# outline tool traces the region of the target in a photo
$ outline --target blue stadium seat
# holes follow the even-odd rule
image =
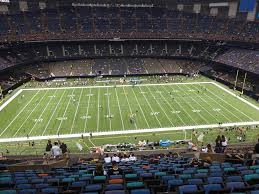
[[[50,188],[45,188],[41,190],[42,193],[51,194],[58,194],[59,193],[58,188],[54,188],[53,186],[53,188],[49,187]]]
[[[205,192],[205,194],[208,194],[212,191],[218,191],[223,189],[221,185],[222,184],[206,184],[208,185],[204,185],[203,188]]]
[[[150,194],[150,190],[148,189],[135,189],[137,190],[133,190],[132,189],[131,194]]]
[[[208,181],[209,184],[222,184],[223,182],[223,181],[222,177],[208,177],[207,181]]]
[[[182,185],[184,186],[180,186],[179,189],[179,194],[181,194],[193,192],[197,192],[198,190],[198,189],[197,185]]]
[[[109,184],[111,185],[106,185],[105,190],[122,190],[123,189],[123,185],[121,184]]]
[[[22,194],[36,194],[37,192],[37,190],[35,189],[25,189],[21,190],[17,193]]]

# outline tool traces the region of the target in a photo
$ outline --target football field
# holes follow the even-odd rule
[[[72,137],[89,136],[91,132],[94,136],[101,135],[106,135],[163,131],[206,128],[216,128],[220,127],[258,125],[259,123],[259,110],[258,106],[238,96],[229,90],[217,83],[213,82],[192,82],[188,83],[149,84],[131,85],[117,85],[56,88],[36,88],[20,89],[0,107],[0,141],[13,141],[31,139],[44,139],[60,137],[67,138]]]

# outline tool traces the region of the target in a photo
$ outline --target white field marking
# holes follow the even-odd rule
[[[179,113],[182,111],[178,111],[176,112],[175,110],[171,105],[164,96],[164,94],[163,96],[160,92],[160,95],[166,102],[169,106],[171,110],[174,110],[173,112],[171,111],[171,113],[177,113],[177,117],[181,120],[181,122],[185,125],[184,121],[182,119],[178,114]],[[156,88],[157,88],[157,87],[156,86]]]
[[[141,106],[139,102],[137,97],[133,88],[130,89],[134,92],[133,93],[135,98],[140,109],[146,123],[148,127],[149,129],[150,127],[150,126],[145,115]]]
[[[240,100],[245,103],[249,105],[257,110],[259,110],[259,107],[255,105],[243,98],[242,98],[239,96],[230,91],[218,84],[214,82],[211,83],[213,84],[226,92]]]
[[[254,119],[253,119],[249,116],[243,112],[239,110],[239,109],[235,107],[231,104],[226,101],[217,95],[212,92],[208,89],[206,89],[216,97],[226,104],[230,106],[242,114],[248,118],[252,121],[254,121]]]
[[[75,89],[86,88],[114,88],[114,86],[79,86],[75,87],[66,87],[50,88],[30,88],[20,89],[24,91],[29,90],[52,90],[59,89],[57,90],[68,89],[73,89],[77,88]],[[173,85],[177,85],[188,84],[190,85],[199,84],[197,85],[202,84],[210,84],[214,82],[185,82],[187,83],[182,82],[180,83],[170,83],[154,84],[143,84],[135,85],[135,87],[148,86],[156,86]],[[118,85],[115,87],[132,87],[132,85]]]
[[[68,108],[70,104],[70,102],[72,98],[69,98],[69,100],[66,107],[62,117],[64,118],[66,114]],[[61,127],[63,123],[64,120],[62,119],[57,129],[57,133],[56,134],[58,135]],[[75,89],[73,89],[72,94],[73,95]]]
[[[97,118],[97,132],[99,132],[99,128],[100,116],[100,109],[99,111],[100,107],[100,88],[98,88],[98,102],[97,113],[98,111]]]
[[[143,97],[144,97],[147,103],[150,108],[151,112],[155,112],[147,99],[145,95],[145,94],[142,93]],[[160,126],[162,129],[162,125],[160,121],[157,116],[158,115],[154,115]],[[140,86],[139,88],[141,91],[142,92],[142,90]]]
[[[192,103],[187,103],[188,106],[189,104],[190,108],[191,106],[192,112],[198,113],[198,114],[200,117],[201,118],[208,124],[209,124],[209,122],[200,112],[202,111],[200,110],[195,109],[192,105]],[[197,101],[193,99],[191,94],[190,96],[189,94],[189,96],[193,102],[197,103],[201,108],[203,108],[200,104],[196,102]],[[182,89],[178,86],[177,86],[182,93],[187,94],[188,97],[188,93],[185,92],[185,90],[180,90]],[[183,101],[186,101],[184,100],[186,99],[182,98]]]
[[[15,137],[16,136],[24,125],[31,117],[31,116],[38,107],[39,106],[41,102],[44,98],[48,92],[49,91],[45,92],[45,94],[41,97],[39,102],[38,102],[36,106],[34,106],[34,107],[27,117],[26,117],[25,121],[24,119],[23,121],[19,127],[16,131],[14,135],[12,136]],[[38,117],[41,118],[41,117],[42,116]]]
[[[47,104],[47,106],[46,104],[39,117],[40,118],[41,118],[45,112],[45,111],[49,105],[53,98],[50,98]],[[28,134],[29,135],[30,135],[37,124],[38,123],[35,123]],[[55,90],[54,94],[58,91],[56,90]],[[44,96],[45,96],[45,95],[44,94]]]
[[[201,129],[215,128],[226,127],[247,126],[252,126],[259,125],[259,121],[255,122],[249,122],[229,123],[224,123],[220,125],[218,124],[203,125],[185,126],[176,127],[168,128],[161,128],[149,129],[129,130],[119,131],[99,132],[95,132],[91,134],[94,136],[107,136],[116,135],[129,134],[144,133],[168,131],[186,130]],[[81,134],[83,133],[79,133],[77,134],[69,134],[59,135],[39,136],[35,136],[27,138],[28,137],[10,138],[1,138],[0,141],[1,143],[6,142],[12,142],[27,141],[37,140],[58,139],[67,139],[81,137],[82,135],[85,137],[89,137],[91,133],[87,133]]]
[[[195,101],[197,103],[198,103],[199,106],[204,110],[212,117],[217,121],[219,122],[218,118],[216,117],[212,114],[198,102],[195,100],[195,97],[193,99],[191,96],[191,99]],[[214,107],[211,107],[212,106],[208,103],[202,98],[201,97],[201,96],[196,94],[194,95],[196,96],[202,100],[203,102],[212,108]],[[192,89],[188,89],[190,90],[197,91],[193,89]],[[188,88],[190,87],[186,86],[184,87]]]
[[[90,98],[88,98],[87,107],[86,117],[84,125],[84,134],[86,130],[86,127],[89,117],[92,118],[87,114],[89,114],[90,100],[93,95],[86,95]],[[99,123],[99,89],[98,92],[98,122],[96,123]],[[93,94],[91,92],[92,88],[90,88],[90,94]],[[97,127],[97,131],[98,133],[98,129]]]
[[[125,91],[125,88],[123,87],[124,94],[126,98],[126,100],[130,110],[130,114],[132,114],[132,109],[129,102],[128,97]],[[138,129],[136,122],[134,122],[135,128]]]
[[[20,90],[18,91],[13,95],[5,102],[0,106],[0,112],[12,101],[21,93],[22,93],[23,90]]]
[[[118,106],[120,114],[121,121],[122,125],[122,129],[125,130],[125,128],[122,116],[121,107],[119,101],[119,100],[117,92],[117,88],[115,88],[115,92]]]
[[[79,99],[77,105],[75,114],[73,120],[70,132],[71,134],[74,128],[75,121],[78,111],[81,99],[83,91],[83,90],[82,88],[80,94]]]
[[[213,98],[205,92],[203,94],[205,95],[213,101],[220,107],[224,109],[235,117],[239,120],[240,120],[238,117],[237,118],[235,114],[234,114],[219,103]],[[230,122],[232,121],[228,118],[230,117],[225,116],[225,112],[224,111],[221,113],[219,114],[221,115],[227,120]],[[208,102],[205,100],[202,99],[204,98],[201,98],[203,101]],[[212,107],[209,103],[206,104],[210,105]]]
[[[177,100],[174,100],[175,103],[176,101],[176,105],[177,103],[182,110],[190,119],[191,120],[196,124],[198,123],[191,117],[193,116],[190,116],[190,115],[181,104],[180,102],[179,104]],[[166,88],[165,89],[163,85],[161,88],[164,88],[165,91],[167,91]],[[169,87],[172,89],[173,89],[171,86]]]
[[[64,95],[66,91],[65,89],[64,92],[63,92],[61,97],[60,98],[53,111],[52,110],[52,114],[48,121],[48,122],[45,127],[43,131],[42,136],[43,136],[47,129],[50,123],[53,118],[53,117],[56,112],[57,108],[58,108],[60,103],[63,98]]]
[[[151,88],[147,87],[151,94],[154,98],[157,103],[160,107],[161,109],[164,113],[168,120],[174,128],[174,126],[175,126],[165,111],[158,100],[157,100],[153,94],[153,92],[149,89]],[[156,93],[159,93],[161,96],[161,91],[157,92],[156,90]]]
[[[31,102],[37,95],[39,92],[39,91],[34,94],[34,95],[29,101],[22,109],[14,118],[2,132],[0,135],[1,137],[2,135],[12,124],[19,116]],[[9,101],[9,104],[11,101],[13,100]],[[7,106],[7,105],[8,104],[4,105]]]
[[[199,113],[201,112],[201,110],[195,109],[193,110],[192,111],[192,112]]]
[[[89,141],[93,146],[93,147],[97,147],[96,146],[91,140],[91,138],[90,135],[88,139]]]
[[[108,105],[107,103],[108,107],[108,111],[109,117],[113,117],[113,115],[111,115],[110,104],[110,95],[107,95],[107,99]],[[109,121],[110,131],[112,131],[112,123],[110,118]],[[109,92],[109,88],[107,88],[107,94],[111,94]]]

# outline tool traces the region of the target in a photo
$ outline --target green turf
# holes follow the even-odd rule
[[[87,132],[104,132],[146,129],[167,128],[185,126],[192,126],[222,123],[233,123],[259,121],[259,111],[212,84],[183,84],[181,85],[176,84],[172,85],[135,86],[94,88],[81,88],[36,90],[24,91],[18,96],[0,112],[1,138],[24,137],[27,135],[32,136],[44,136],[62,134],[79,134]],[[135,122],[131,123],[129,117],[134,114]]]

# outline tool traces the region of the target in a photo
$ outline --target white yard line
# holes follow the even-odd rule
[[[18,91],[13,95],[5,102],[0,106],[0,112],[12,101],[21,93],[22,93],[23,90],[20,90]]]
[[[181,107],[182,110],[180,111],[183,111],[190,119],[191,120],[196,124],[198,123],[192,118],[192,117],[185,109],[181,104],[180,102],[179,104],[177,100],[174,100],[174,103],[175,101],[177,105],[178,103],[179,107]],[[163,89],[167,92],[169,91],[167,89]],[[172,87],[169,88],[174,89]],[[161,87],[164,88],[164,86]]]
[[[176,111],[171,105],[168,101],[164,96],[164,94],[163,96],[160,92],[160,96],[163,98],[170,108],[172,110]],[[181,121],[183,125],[186,125],[181,117],[177,114],[176,115]],[[175,116],[175,114],[174,114],[170,111],[173,116]],[[157,87],[156,88],[157,90]]]
[[[0,136],[4,135],[3,134],[12,124],[19,116],[25,109],[32,101],[37,95],[39,92],[38,90],[34,95],[29,101],[22,109],[14,118],[8,125],[1,133]],[[13,98],[10,102],[9,100],[9,103],[13,100]],[[7,106],[7,104],[4,105]]]
[[[134,96],[141,111],[145,121],[148,127],[149,129],[150,127],[149,122],[148,122],[143,110],[139,102],[137,97],[133,88],[130,89],[133,91]]]
[[[211,123],[199,112],[196,113],[200,116],[201,120],[202,118],[207,124]],[[186,103],[190,108],[191,106],[192,111],[193,110],[197,109],[192,106],[192,103]],[[181,90],[181,87],[177,86],[178,88],[181,92],[182,93],[189,95],[183,90]],[[193,97],[192,99],[191,95],[187,96],[190,97],[192,101],[197,103],[199,105],[194,99],[193,101]],[[182,98],[183,101],[186,101],[185,98]]]
[[[124,94],[126,98],[126,100],[130,110],[130,114],[134,113],[132,111],[132,109],[129,102],[127,95],[125,91],[125,88],[123,87]],[[135,128],[138,129],[136,122],[134,122]]]
[[[81,89],[79,100],[78,100],[75,114],[73,120],[70,132],[72,134],[74,127],[75,122],[79,107],[82,95],[83,91],[83,89]]]
[[[84,134],[86,130],[86,127],[89,115],[88,116],[89,113],[90,101],[92,93],[91,92],[92,88],[90,88],[90,92],[87,104],[87,111],[85,117],[86,115],[85,119],[84,128]],[[99,89],[98,91],[98,117],[97,126],[99,122]],[[98,127],[96,128],[98,129]],[[98,130],[96,131],[98,132]]]
[[[98,90],[98,108],[97,106],[98,111],[96,112],[98,112],[97,119],[97,132],[99,132],[99,128],[100,116],[100,109],[99,111],[100,107],[100,87]]]
[[[75,89],[86,88],[113,88],[114,86],[114,85],[112,86],[84,86],[70,87],[66,87],[50,88],[32,88],[20,89],[23,90],[52,90],[59,89],[57,90],[68,89],[72,89],[77,88]],[[210,84],[214,82],[188,82],[184,83],[186,82],[182,82],[180,83],[170,83],[154,84],[140,84],[136,85],[137,87],[146,86],[154,86],[158,85],[156,86],[169,85],[174,85],[191,84],[189,85],[196,84]],[[116,85],[116,87],[132,87],[132,85]]]
[[[159,106],[160,108],[164,113],[164,114],[169,121],[173,127],[175,126],[167,114],[164,109],[161,105],[160,103],[153,94],[153,93],[147,85],[146,89],[147,87],[149,91],[156,102]]]
[[[124,122],[122,116],[121,106],[120,105],[118,96],[117,92],[117,88],[115,88],[115,92],[118,106],[120,114],[121,121],[122,125],[122,129],[125,130]]]
[[[141,88],[140,86],[139,88],[141,92],[141,93],[145,99],[150,108],[153,113],[154,113],[154,111],[152,107],[146,97]],[[162,129],[162,125],[156,114],[154,114],[154,115],[160,126]]]
[[[47,129],[49,125],[52,120],[53,117],[56,112],[57,108],[58,108],[60,103],[63,98],[64,95],[66,91],[65,89],[64,92],[63,92],[61,97],[60,98],[53,111],[52,110],[52,115],[51,116],[48,120],[48,122],[44,129],[43,134],[42,132],[42,136],[43,136]]]
[[[236,115],[234,114],[219,103],[213,98],[209,95],[208,95],[206,91],[203,93],[205,95],[213,101],[215,102],[215,104],[228,112],[239,120],[241,121],[243,121],[239,119],[241,118],[236,117]],[[227,120],[230,122],[232,121],[228,118],[230,117],[225,116],[225,111],[221,112],[223,113],[220,112],[220,116],[221,115]],[[200,97],[201,99],[213,109],[212,105],[202,98]]]
[[[16,136],[24,125],[31,117],[31,116],[38,107],[48,92],[49,91],[45,92],[45,94],[41,97],[39,102],[38,102],[36,106],[34,106],[34,107],[30,113],[29,112],[29,116],[28,114],[26,118],[25,121],[24,119],[22,123],[16,131],[14,135],[12,136],[15,137]]]
[[[108,87],[107,90],[107,97],[108,105],[107,103],[108,107],[108,117],[107,117],[109,120],[110,125],[109,123],[110,128],[110,131],[112,131],[112,121],[111,123],[112,116],[111,118],[112,114],[111,116],[110,102],[110,95]]]
[[[259,111],[259,107],[248,101],[244,99],[232,92],[220,85],[218,83],[212,82],[212,84],[213,84],[219,88],[223,90],[233,96],[245,103],[249,105]]]
[[[53,97],[51,97],[48,102],[47,105],[46,104],[40,115],[38,118],[40,119],[45,112],[50,103],[54,97]],[[38,122],[35,121],[34,125],[33,126],[28,134],[29,135],[30,135],[37,124]],[[54,96],[55,96],[55,95],[57,91],[56,89],[53,95]],[[40,105],[41,100],[37,105],[37,107],[39,103]],[[45,96],[47,93],[47,91],[44,96],[45,98]]]
[[[64,117],[66,114],[68,108],[70,104],[71,98],[73,97],[70,97],[64,112],[62,118],[64,118]],[[59,135],[59,132],[61,127],[64,120],[64,119],[61,119],[61,121],[58,127],[57,132],[56,134]],[[73,95],[75,89],[74,88],[71,95]]]
[[[201,96],[196,94],[197,91],[193,92],[195,93],[195,95],[193,99],[192,95],[190,95],[191,99],[197,104],[204,110],[206,111],[204,112],[206,112],[212,117],[213,117],[214,120],[220,122],[218,119],[219,118],[217,118],[211,113],[206,109],[208,108],[204,108],[199,102],[195,100],[195,96],[196,96],[202,100],[203,101],[210,106],[209,104],[200,97]],[[193,89],[188,87],[189,86],[184,86],[188,89]],[[184,90],[184,94],[185,92],[187,90]]]
[[[203,125],[185,126],[176,127],[168,128],[161,128],[149,129],[129,130],[119,131],[101,132],[96,132],[91,134],[94,136],[107,136],[114,135],[129,134],[153,132],[171,131],[184,130],[202,129],[227,127],[246,126],[252,126],[259,125],[259,121],[255,122],[250,122],[230,123],[224,123],[220,125],[218,124]],[[85,137],[89,137],[91,133],[87,133],[83,134],[82,133],[78,134],[71,134],[57,135],[41,136],[37,136],[26,138],[28,137],[12,138],[4,138],[0,139],[0,143],[7,142],[11,142],[26,141],[37,140],[58,139],[65,139],[81,137],[82,135]]]
[[[215,94],[212,92],[207,88],[207,90],[211,93],[216,97],[226,104],[230,106],[235,109],[235,110],[239,112],[248,118],[252,121],[253,121],[255,120],[243,112],[239,110],[239,109],[235,107],[231,104],[226,101],[219,96]],[[230,91],[230,93],[228,92],[230,95],[231,93]]]

